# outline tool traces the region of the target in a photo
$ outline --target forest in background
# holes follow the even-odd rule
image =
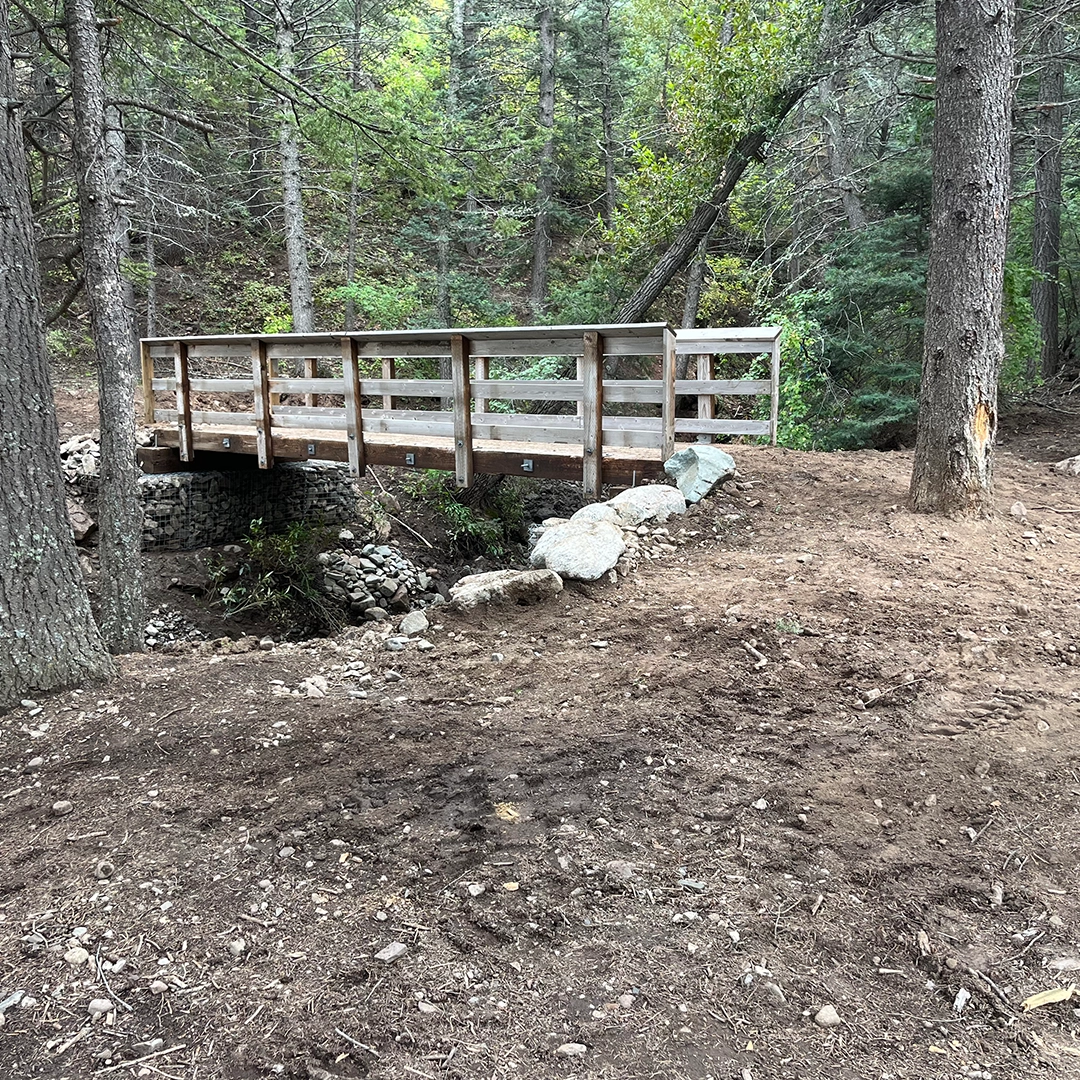
[[[632,315],[691,325],[782,324],[785,328],[782,443],[803,448],[911,445],[918,388],[930,218],[930,151],[934,74],[933,5],[902,0],[686,0],[585,0],[569,2],[248,0],[212,5],[189,0],[111,1],[97,6],[108,103],[109,167],[120,215],[133,335],[598,322]],[[1002,390],[1015,395],[1076,371],[1080,288],[1071,271],[1078,250],[1074,67],[1078,4],[1052,0],[1022,5],[1012,140],[1012,205],[1005,296],[1006,360]],[[53,359],[90,353],[72,150],[72,108],[61,4],[13,0],[10,10],[27,104],[24,125]],[[667,269],[654,301],[640,293],[659,265]],[[691,222],[700,226],[680,260],[669,256]]]

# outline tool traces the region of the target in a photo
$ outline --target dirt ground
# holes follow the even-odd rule
[[[436,608],[430,651],[390,652],[355,627],[336,638],[259,650],[201,647],[126,657],[114,683],[50,697],[0,716],[0,998],[24,991],[20,1005],[0,1004],[0,1077],[333,1078],[491,1080],[518,1077],[778,1080],[1080,1076],[1080,996],[1024,1010],[1031,995],[1080,982],[1080,480],[1054,475],[1046,463],[1080,452],[1080,412],[1067,405],[1010,416],[998,457],[998,517],[986,523],[941,522],[904,510],[910,454],[821,454],[734,448],[750,489],[710,499],[650,542],[667,546],[616,585],[569,588],[548,606],[467,616]],[[324,697],[291,694],[314,675],[326,679]]]

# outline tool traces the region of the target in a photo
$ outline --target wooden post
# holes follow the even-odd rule
[[[141,370],[142,374],[143,412],[143,423],[149,426],[154,424],[155,399],[153,390],[154,366],[150,345],[145,341],[140,341]]]
[[[489,377],[489,357],[473,357],[474,371],[474,378],[478,381],[487,380]],[[475,412],[479,414],[487,413],[488,399],[482,395],[476,395],[473,399],[475,406]]]
[[[393,380],[396,376],[396,361],[392,358],[383,358],[381,362],[381,376],[383,380]],[[391,410],[396,408],[396,398],[392,395],[383,394],[383,410]]]
[[[665,329],[663,336],[662,384],[661,439],[662,461],[666,461],[673,455],[675,448],[675,392],[674,388],[676,364],[676,334],[669,329]]]
[[[179,433],[180,455],[182,461],[187,462],[193,460],[193,440],[191,416],[191,403],[188,364],[188,343],[178,340],[175,343],[175,370],[177,421]]]
[[[597,331],[586,331],[584,335],[584,352],[580,362],[583,391],[581,406],[583,433],[582,451],[583,463],[583,491],[586,499],[600,500],[603,482],[603,352],[601,339]]]
[[[318,377],[318,359],[310,356],[303,359],[303,377],[307,379],[313,379]],[[318,404],[318,395],[308,392],[305,396],[305,404],[310,407],[316,407]]]
[[[355,338],[342,338],[342,354],[344,389],[344,402],[347,430],[349,463],[351,472],[358,477],[363,476],[366,468],[364,441],[363,442],[361,384],[358,367],[358,347]]]
[[[771,445],[776,446],[778,434],[779,393],[780,379],[780,340],[778,336],[773,344],[771,354],[771,409],[770,416],[771,438]]]
[[[257,450],[259,469],[271,469],[274,463],[272,429],[272,412],[269,389],[270,365],[265,342],[257,339],[252,342],[251,350],[255,422],[257,437]]]
[[[470,488],[473,482],[473,461],[470,384],[469,373],[469,342],[462,335],[454,334],[451,338],[451,353],[453,396],[453,411],[456,483],[459,488]]]
[[[696,378],[700,381],[712,380],[714,372],[713,354],[698,354],[696,358]],[[715,394],[698,394],[698,419],[703,420],[711,420],[715,418]],[[711,443],[713,439],[712,435],[707,433],[697,434],[697,442],[702,443]]]

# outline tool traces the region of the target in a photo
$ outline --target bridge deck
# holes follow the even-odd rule
[[[576,481],[582,480],[582,449],[580,444],[473,439],[473,468],[479,473],[531,476]],[[410,468],[455,471],[455,440],[446,437],[364,432],[366,464]],[[349,462],[348,432],[322,429],[290,429],[287,434],[273,434],[274,459],[284,461],[311,460]],[[663,476],[661,449],[608,446],[603,451],[603,483],[631,485]],[[192,427],[192,445],[194,451],[219,452],[257,456],[257,435],[249,425],[214,424]],[[180,434],[175,426],[154,426],[158,446],[180,448]]]
[[[143,340],[144,422],[154,429],[158,446],[176,448],[183,462],[202,452],[252,455],[266,469],[276,460],[346,460],[358,476],[370,464],[454,470],[459,486],[469,487],[476,471],[582,480],[587,495],[597,497],[604,482],[631,483],[658,475],[679,434],[708,439],[715,435],[770,436],[775,443],[779,376],[779,329],[770,327],[674,331],[664,323],[610,326],[526,327],[294,335],[222,336]],[[767,355],[769,378],[714,379],[713,356],[720,354]],[[717,397],[769,395],[769,419],[714,416]],[[676,395],[697,397],[697,417],[675,417]],[[618,378],[627,363],[640,373],[660,370],[659,378]]]

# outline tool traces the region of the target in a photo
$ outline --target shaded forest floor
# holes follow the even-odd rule
[[[0,1035],[0,1076],[415,1078],[1016,1078],[1080,1074],[1080,997],[1023,1012],[1026,997],[1080,980],[1080,513],[1080,480],[1054,475],[1046,463],[1080,452],[1080,414],[1033,408],[1007,420],[998,461],[1000,515],[988,523],[940,522],[904,510],[910,454],[820,454],[734,448],[752,490],[711,500],[669,527],[670,550],[613,586],[570,588],[550,606],[466,616],[437,609],[431,652],[389,652],[354,628],[336,638],[260,651],[198,649],[125,657],[118,680],[0,715],[0,998],[22,989],[33,1003],[8,1008]],[[290,695],[313,675],[325,678],[325,696]],[[814,1022],[824,1004],[835,1007],[837,1027]],[[88,1005],[109,998],[114,1010],[92,1020]],[[1026,523],[1009,514],[1017,499],[1028,508]]]

